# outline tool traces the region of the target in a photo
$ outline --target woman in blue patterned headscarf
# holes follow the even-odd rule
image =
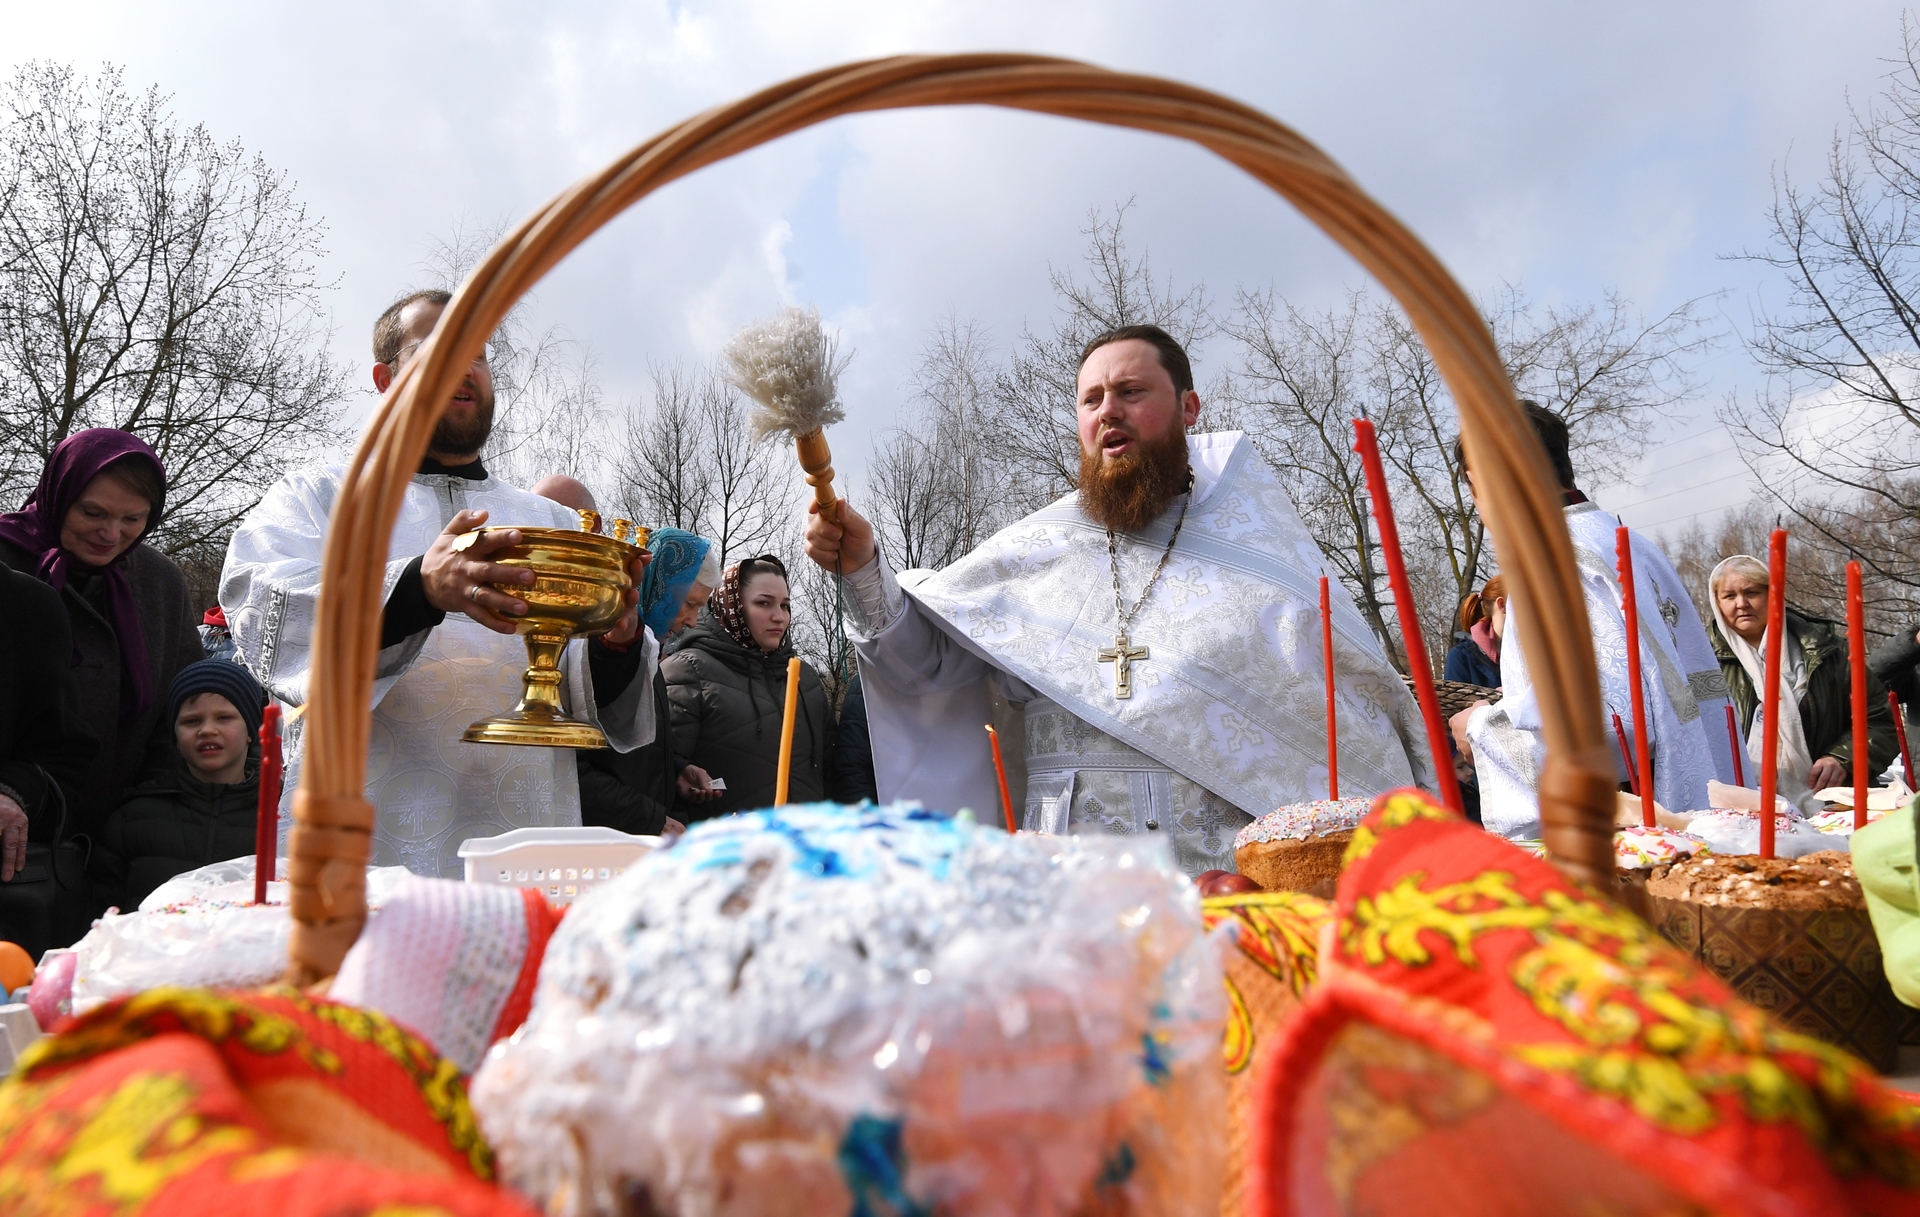
[[[670,635],[690,592],[698,584],[712,546],[711,541],[692,533],[672,527],[653,530],[647,547],[653,555],[640,584],[639,606],[643,622],[662,642]]]
[[[657,733],[654,741],[624,754],[609,748],[583,752],[579,758],[578,776],[584,823],[642,835],[682,831],[680,803],[701,804],[720,798],[724,792],[712,788],[709,774],[675,755],[667,681],[656,668],[653,693]],[[653,555],[639,586],[639,607],[643,623],[659,642],[664,657],[668,636],[689,625],[720,579],[718,549],[707,539],[680,529],[663,528],[652,531],[647,547]]]

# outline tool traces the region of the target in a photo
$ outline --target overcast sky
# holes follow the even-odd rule
[[[1596,496],[1636,526],[1669,528],[1746,495],[1712,405],[1755,384],[1733,337],[1747,329],[1756,293],[1783,294],[1757,267],[1725,257],[1761,245],[1774,172],[1812,177],[1849,105],[1876,94],[1901,41],[1897,3],[1463,3],[985,0],[937,5],[889,2],[426,4],[404,2],[300,4],[3,0],[4,59],[124,65],[129,85],[171,91],[177,116],[242,143],[288,173],[329,230],[337,350],[364,366],[370,320],[402,288],[419,281],[428,244],[453,226],[514,219],[627,147],[692,114],[790,76],[846,60],[910,51],[1001,49],[1060,54],[1202,84],[1265,110],[1318,142],[1430,244],[1471,292],[1518,284],[1540,303],[1579,304],[1616,287],[1651,314],[1700,296],[1729,340],[1703,367],[1700,397],[1670,420],[1637,480]],[[1216,299],[1270,284],[1299,303],[1328,305],[1366,275],[1268,192],[1209,154],[1165,139],[997,110],[952,110],[866,116],[821,127],[670,186],[581,249],[538,290],[536,317],[591,345],[615,397],[636,396],[653,361],[710,357],[734,327],[788,300],[819,305],[859,354],[845,384],[851,415],[838,463],[856,469],[869,434],[891,423],[920,342],[948,311],[980,319],[1004,348],[1025,324],[1044,329],[1054,316],[1047,269],[1077,264],[1085,212],[1134,197],[1128,241],[1179,282],[1204,281]]]

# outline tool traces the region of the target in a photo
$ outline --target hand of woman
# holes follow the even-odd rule
[[[1827,756],[1814,761],[1808,780],[1809,789],[1816,791],[1835,786],[1850,786],[1852,781],[1849,767],[1834,757]]]
[[[10,881],[16,872],[24,866],[28,832],[28,817],[19,804],[9,796],[0,793],[0,882]]]
[[[714,788],[709,774],[698,766],[687,765],[676,780],[680,797],[690,802],[708,802],[719,798],[725,792],[721,789]]]

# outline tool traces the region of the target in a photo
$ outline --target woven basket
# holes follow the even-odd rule
[[[303,985],[332,975],[366,919],[364,881],[375,814],[364,796],[384,557],[401,498],[428,445],[442,405],[508,310],[568,253],[629,207],[668,183],[738,153],[841,115],[911,107],[988,104],[1182,137],[1213,151],[1285,197],[1361,263],[1394,295],[1425,342],[1456,401],[1485,516],[1515,595],[1533,607],[1518,623],[1541,704],[1547,750],[1540,791],[1546,845],[1563,869],[1603,891],[1612,888],[1613,761],[1606,744],[1588,626],[1559,494],[1544,453],[1515,399],[1498,351],[1472,301],[1429,251],[1316,146],[1264,114],[1206,90],[1152,77],[1112,72],[1073,61],[1009,53],[899,57],[841,66],[797,78],[684,122],[647,141],[557,196],[506,236],[459,288],[429,340],[387,391],[345,475],[327,538],[313,644],[304,760],[289,847],[293,926],[290,979]]]

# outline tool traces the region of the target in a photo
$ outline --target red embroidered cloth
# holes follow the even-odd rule
[[[1419,1212],[1424,1217],[1585,1212],[1625,1215],[1707,1211],[1792,1214],[1920,1213],[1920,1112],[1851,1055],[1773,1024],[1625,910],[1568,881],[1550,865],[1442,810],[1412,791],[1382,797],[1351,843],[1316,984],[1258,1063],[1245,1212],[1253,1216]]]

